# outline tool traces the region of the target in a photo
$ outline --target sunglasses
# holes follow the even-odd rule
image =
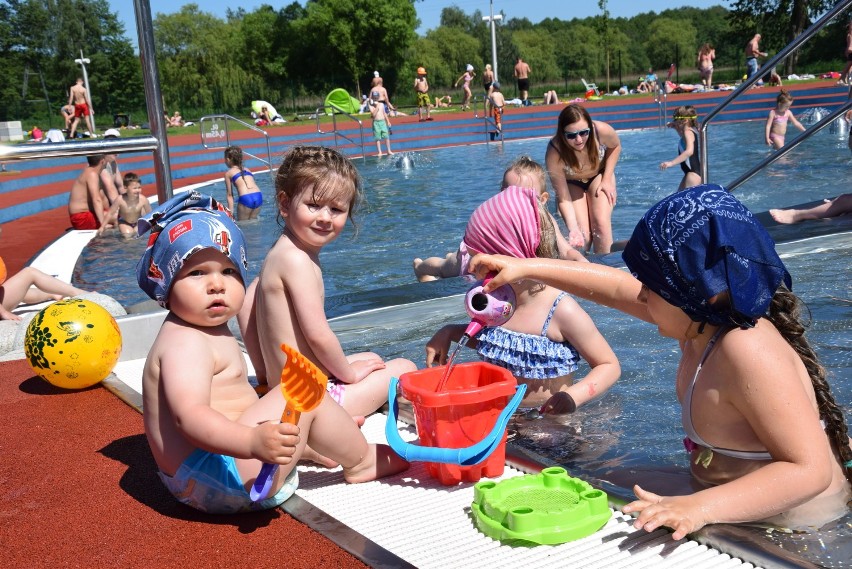
[[[563,131],[564,137],[569,140],[575,140],[578,136],[585,137],[589,136],[591,129],[587,128],[577,131]]]

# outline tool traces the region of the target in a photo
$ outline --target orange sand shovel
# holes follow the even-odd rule
[[[302,412],[308,412],[316,408],[321,402],[326,392],[328,377],[314,364],[298,351],[284,343],[280,347],[287,357],[287,360],[281,374],[280,388],[287,403],[281,417],[281,423],[297,424]],[[258,501],[267,497],[272,484],[273,476],[279,465],[264,463],[258,476],[250,491],[251,501]]]

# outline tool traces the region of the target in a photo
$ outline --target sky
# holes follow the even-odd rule
[[[493,2],[494,13],[499,14],[502,10],[506,18],[527,17],[532,23],[537,23],[548,17],[570,20],[575,17],[583,18],[600,14],[597,0],[426,0],[414,4],[422,25],[417,31],[421,34],[439,25],[441,12],[445,7],[456,6],[469,15],[477,9],[485,15],[489,13]],[[640,13],[652,11],[658,12],[687,5],[698,8],[706,8],[716,5],[730,7],[728,0],[609,0],[607,5],[611,17],[631,17]],[[268,4],[277,9],[290,4],[292,0],[245,0],[236,4],[231,0],[195,0],[202,10],[224,18],[228,7],[242,6],[249,12],[263,4]],[[109,0],[113,12],[118,13],[130,37],[136,39],[133,0]],[[193,2],[180,0],[149,0],[152,14],[163,13],[171,14],[179,11],[181,6]]]

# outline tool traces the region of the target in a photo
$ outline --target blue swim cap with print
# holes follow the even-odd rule
[[[210,196],[194,191],[188,191],[176,195],[155,209],[137,222],[137,231],[140,236],[150,230],[151,234],[145,251],[136,268],[138,284],[145,293],[163,307],[167,307],[168,297],[173,280],[189,257],[196,252],[210,248],[220,251],[230,259],[237,268],[245,285],[248,277],[246,248],[244,236],[225,208]]]

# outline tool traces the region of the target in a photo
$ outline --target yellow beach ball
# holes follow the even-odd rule
[[[96,384],[107,377],[118,361],[121,352],[122,342],[120,330],[115,320],[103,307],[92,301],[77,299],[66,299],[51,304],[39,312],[29,324],[25,338],[25,354],[34,372],[54,386],[69,389],[81,389]]]

